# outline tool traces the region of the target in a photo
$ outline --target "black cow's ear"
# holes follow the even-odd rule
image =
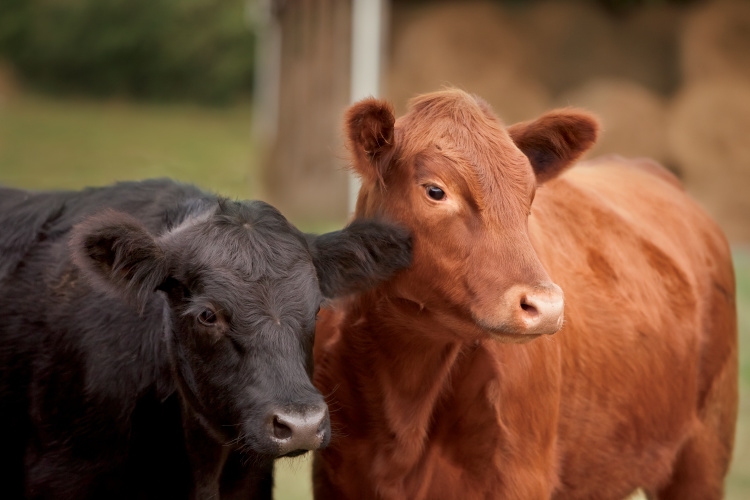
[[[534,170],[538,183],[542,183],[555,177],[570,166],[588,150],[592,147],[597,138],[599,127],[597,120],[591,115],[583,111],[572,109],[560,109],[548,113],[535,120],[512,125],[507,130],[515,144],[528,158]]]
[[[93,285],[136,304],[142,312],[150,295],[167,277],[168,267],[165,253],[155,239],[139,221],[124,213],[109,210],[101,214],[88,218],[73,228],[70,243],[71,255],[74,262]]]
[[[357,219],[344,229],[318,236],[308,235],[308,241],[313,257],[322,293],[327,299],[363,291],[373,287],[392,276],[395,272],[409,266],[412,258],[412,242],[408,231],[398,226],[373,220]]]

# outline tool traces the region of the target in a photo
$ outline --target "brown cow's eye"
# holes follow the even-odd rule
[[[217,319],[216,315],[211,309],[207,309],[202,311],[198,317],[198,321],[205,326],[212,326],[216,323]]]
[[[445,198],[445,192],[441,189],[435,186],[426,186],[426,192],[429,197],[435,200],[441,200]]]

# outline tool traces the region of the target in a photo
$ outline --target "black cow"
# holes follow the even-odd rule
[[[310,383],[311,355],[316,316],[321,300],[369,287],[410,263],[410,238],[402,230],[375,222],[355,223],[342,230],[317,237],[299,232],[272,206],[258,201],[230,201],[166,179],[63,192],[30,192],[0,187],[0,494],[1,498],[160,498],[271,498],[273,457],[296,455],[326,444],[331,432],[325,400]]]

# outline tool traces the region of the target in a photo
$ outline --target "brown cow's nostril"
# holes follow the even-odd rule
[[[539,312],[536,307],[531,304],[525,302],[525,299],[523,299],[522,298],[521,307],[529,317],[534,318],[538,316]]]
[[[292,437],[293,431],[290,427],[281,421],[277,415],[273,419],[273,434],[275,438],[282,440],[286,440]]]
[[[564,306],[562,290],[555,284],[528,287],[512,288],[508,293],[511,297],[508,303],[510,307],[510,319],[507,323],[507,329],[516,333],[533,334],[552,334],[561,329]]]

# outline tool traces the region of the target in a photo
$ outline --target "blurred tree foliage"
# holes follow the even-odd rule
[[[28,86],[51,93],[83,93],[104,96],[118,95],[148,99],[186,99],[217,103],[226,102],[251,90],[253,69],[253,36],[245,17],[246,0],[0,0],[0,56],[11,62]]]

